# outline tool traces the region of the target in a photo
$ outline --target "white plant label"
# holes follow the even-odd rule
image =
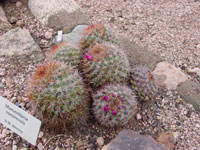
[[[62,38],[63,32],[61,29],[59,32],[58,30],[57,38],[58,39],[56,39],[58,43],[61,42],[62,42]]]
[[[23,110],[7,100],[1,96],[0,97],[0,123],[1,123],[5,126],[10,129],[17,134],[29,142],[33,145],[36,145],[36,142],[40,128],[41,124],[41,121],[37,119]]]

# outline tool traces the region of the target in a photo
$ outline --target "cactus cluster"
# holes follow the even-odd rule
[[[96,118],[100,123],[106,126],[120,126],[124,125],[132,118],[136,111],[137,103],[136,98],[133,92],[129,88],[125,86],[115,85],[108,85],[100,90],[94,95],[93,96],[94,102],[93,107],[93,111]]]
[[[89,47],[87,52],[84,56],[83,54],[83,59],[81,65],[84,77],[86,78],[88,82],[93,88],[97,88],[107,83],[123,83],[126,79],[128,75],[129,69],[129,65],[128,61],[126,57],[122,51],[118,46],[112,44],[112,43],[105,42],[100,44],[97,43],[92,46]]]
[[[29,98],[31,98],[37,109],[37,112],[41,113],[43,121],[47,121],[48,123],[59,124],[64,124],[69,122],[73,122],[77,120],[85,113],[88,108],[88,101],[87,96],[84,89],[84,85],[81,78],[77,72],[69,66],[54,62],[50,62],[42,65],[38,67],[33,75],[30,83],[28,88],[28,92]]]
[[[90,93],[93,101],[92,108],[92,112],[98,121],[105,126],[122,126],[128,123],[129,120],[135,115],[137,106],[137,98],[143,101],[153,100],[158,92],[158,88],[154,81],[153,75],[151,73],[147,68],[139,66],[131,70],[127,57],[121,48],[117,39],[114,34],[109,31],[102,23],[90,26],[84,30],[82,38],[80,41],[80,45],[76,46],[68,43],[61,43],[52,47],[48,53],[47,58],[47,62],[39,66],[34,73],[28,85],[28,95],[35,107],[43,122],[57,126],[63,125],[69,123],[80,122],[80,119],[88,115],[89,103],[88,89],[92,89]],[[129,81],[130,89],[125,81]]]
[[[155,98],[157,94],[159,89],[156,83],[155,82],[154,77],[150,70],[144,66],[138,66],[134,68],[133,68],[130,73],[130,83],[131,87],[135,92],[138,97],[141,101],[151,101]]]
[[[118,41],[114,34],[102,24],[96,24],[92,25],[85,29],[84,33],[83,31],[83,36],[80,42],[80,45],[81,49],[85,49],[89,47],[95,43],[103,43],[101,42],[106,41],[112,43],[118,44]]]
[[[57,61],[62,62],[68,64],[77,69],[78,69],[78,67],[80,63],[80,51],[71,44],[67,43],[60,43],[58,44],[53,46],[48,53],[48,56],[47,56],[49,60]]]

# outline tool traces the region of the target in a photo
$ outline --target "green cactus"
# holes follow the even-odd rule
[[[82,61],[81,66],[83,73],[84,76],[88,82],[93,88],[97,88],[105,84],[106,83],[122,83],[125,81],[129,71],[129,64],[128,60],[125,55],[119,47],[110,43],[103,43],[101,44],[96,44],[90,47],[87,54],[83,56],[83,60]]]
[[[135,92],[138,97],[141,101],[149,101],[153,100],[156,96],[159,90],[159,89],[154,79],[154,77],[150,70],[144,66],[138,66],[134,68],[133,68],[130,73],[130,83],[131,87]]]
[[[110,85],[105,87],[99,91],[95,94],[93,96],[94,103],[93,104],[93,112],[97,120],[102,124],[109,127],[112,126],[122,126],[126,124],[135,114],[136,113],[137,103],[136,98],[132,90],[125,86],[117,85]]]
[[[76,70],[73,69],[69,66],[53,62],[47,63],[38,67],[32,77],[28,87],[28,96],[33,103],[36,107],[37,112],[41,115],[41,119],[49,124],[60,125],[60,124],[71,123],[78,121],[87,111],[88,107],[88,100],[87,95],[84,89],[84,85],[83,84],[82,79],[79,75]]]
[[[60,43],[58,44],[53,46],[48,53],[47,59],[48,58],[50,60],[62,62],[66,64],[68,64],[77,69],[80,63],[80,50],[79,50],[72,45],[67,43]]]
[[[117,38],[115,37],[113,33],[111,33],[111,31],[106,28],[105,28],[103,24],[95,24],[91,25],[87,28],[84,30],[82,40],[81,38],[80,45],[81,49],[85,49],[94,44],[95,43],[103,43],[101,42],[105,41],[119,45],[118,42]]]

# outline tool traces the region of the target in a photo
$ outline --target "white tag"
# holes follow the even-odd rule
[[[1,96],[0,97],[0,123],[1,123],[5,126],[10,129],[17,134],[32,144],[32,145],[36,145],[36,142],[40,128],[41,124],[41,121],[37,119],[23,110],[18,107]]]
[[[58,30],[57,40],[56,38],[57,41],[55,42],[59,42],[58,43],[62,41],[62,37],[63,31],[61,29],[59,32]]]

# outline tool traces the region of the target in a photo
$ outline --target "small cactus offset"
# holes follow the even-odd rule
[[[107,83],[122,83],[127,80],[126,79],[128,75],[129,69],[129,64],[128,60],[125,55],[119,47],[110,43],[104,43],[100,44],[96,44],[90,47],[88,50],[87,54],[83,55],[83,59],[81,63],[81,66],[83,73],[84,76],[88,82],[93,88],[97,88]]]
[[[94,102],[93,107],[93,111],[96,118],[100,123],[104,125],[109,127],[116,126],[122,126],[126,124],[135,114],[136,113],[137,103],[136,98],[132,90],[125,86],[115,85],[110,85],[105,87],[96,93],[93,97]]]
[[[69,66],[61,64],[56,62],[56,63],[50,62],[52,63],[47,63],[42,65],[38,67],[32,77],[28,87],[28,96],[32,102],[36,107],[36,111],[40,116],[43,121],[48,124],[58,125],[63,125],[66,123],[73,123],[77,121],[87,112],[88,106],[88,100],[85,92],[83,83],[81,78],[77,72]]]
[[[131,87],[135,92],[138,97],[141,101],[148,101],[153,100],[156,96],[159,90],[159,89],[154,79],[154,77],[152,73],[151,73],[149,69],[144,66],[139,66],[134,68],[133,68],[130,73],[130,83]]]
[[[80,45],[81,49],[85,49],[92,45],[94,44],[92,43],[103,43],[101,42],[106,41],[108,42],[117,44],[118,42],[116,41],[118,41],[116,37],[111,32],[111,31],[106,28],[105,27],[103,24],[92,24],[94,25],[90,25],[88,28],[87,27],[83,33],[83,36],[80,42]]]
[[[77,69],[80,63],[80,50],[79,50],[70,44],[66,43],[60,43],[58,44],[53,46],[48,53],[48,56],[47,56],[49,60],[57,61],[62,62],[66,64],[68,64]]]

